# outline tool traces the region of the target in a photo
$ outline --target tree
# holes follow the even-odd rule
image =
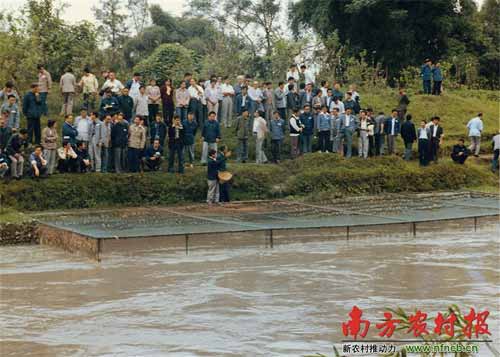
[[[164,80],[168,78],[178,82],[181,81],[185,72],[194,72],[193,52],[178,44],[162,44],[148,57],[137,64],[134,68],[134,72],[140,72],[145,78],[149,79]]]
[[[150,15],[149,6],[149,0],[128,0],[128,8],[136,34],[142,32],[146,25],[149,21],[149,13]]]
[[[116,54],[122,45],[127,31],[126,26],[126,22],[127,16],[122,11],[122,0],[100,0],[100,4],[99,7],[93,6],[92,8],[95,18],[100,24],[98,28],[100,33],[104,36],[105,40],[109,43],[113,53]]]
[[[383,63],[386,71],[390,75],[397,75],[402,68],[420,63],[427,57],[435,60],[446,56],[450,39],[468,42],[470,31],[468,25],[476,10],[473,0],[460,0],[458,7],[456,1],[444,0],[421,1],[387,0],[301,0],[291,5],[290,14],[294,34],[299,37],[305,29],[312,28],[322,39],[326,39],[337,30],[340,43],[348,45],[349,55],[355,55],[366,49],[368,63]]]
[[[481,26],[482,43],[484,47],[479,59],[480,67],[480,75],[484,77],[491,88],[500,88],[500,23],[498,20],[498,15],[500,12],[500,0],[486,0],[483,5],[479,14],[478,22]]]
[[[272,55],[274,41],[278,38],[278,20],[281,2],[280,0],[190,0],[189,4],[192,12],[196,15],[207,18],[218,23],[219,28],[228,31],[242,39],[252,47],[252,51],[257,55],[258,49],[262,47],[258,44],[262,41],[266,56]]]

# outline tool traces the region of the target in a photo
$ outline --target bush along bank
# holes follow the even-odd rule
[[[376,194],[386,192],[420,192],[440,190],[453,190],[465,187],[484,185],[495,185],[495,176],[482,167],[456,165],[449,162],[444,162],[424,168],[418,167],[418,163],[408,163],[396,157],[382,157],[365,160],[354,158],[347,160],[328,154],[314,153],[293,161],[286,161],[281,165],[229,164],[227,168],[235,174],[231,194],[233,200],[285,198],[291,196],[298,197],[323,193],[330,193],[336,196],[355,194]],[[182,175],[159,172],[140,174],[74,174],[56,175],[44,180],[35,180],[27,179],[8,183],[0,186],[0,193],[4,204],[15,209],[27,211],[38,211],[50,209],[94,208],[120,206],[161,205],[175,204],[187,202],[201,202],[205,200],[207,187],[205,167],[196,167]]]

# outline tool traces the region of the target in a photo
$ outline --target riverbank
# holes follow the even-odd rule
[[[0,212],[0,246],[7,245],[37,244],[39,241],[39,234],[37,221],[29,216],[12,209],[2,209]]]
[[[235,174],[231,192],[233,200],[269,199],[282,198],[318,199],[363,194],[375,194],[409,192],[425,192],[462,189],[474,187],[480,187],[489,192],[498,192],[498,176],[488,171],[488,165],[479,161],[471,160],[464,165],[457,165],[446,159],[437,164],[422,168],[415,162],[406,162],[397,157],[381,157],[364,160],[357,158],[346,160],[331,154],[313,153],[292,161],[286,161],[279,165],[236,164],[231,162],[227,168]],[[167,205],[191,202],[203,202],[206,196],[206,167],[198,166],[181,175],[159,172],[139,174],[72,174],[56,175],[44,180],[25,179],[20,181],[13,181],[0,186],[0,193],[3,205],[24,212],[61,209],[96,208],[147,205]]]

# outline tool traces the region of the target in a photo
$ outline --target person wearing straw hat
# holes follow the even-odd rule
[[[216,158],[219,164],[219,170],[218,174],[219,184],[219,191],[220,195],[219,202],[230,202],[230,181],[232,177],[231,173],[227,171],[226,161],[231,155],[231,153],[225,145],[222,145],[219,149],[218,153]]]

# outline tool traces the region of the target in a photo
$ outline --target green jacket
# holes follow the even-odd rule
[[[236,118],[235,127],[235,133],[238,139],[248,139],[248,137],[252,134],[252,130],[250,118],[245,119],[241,116],[240,116]]]

